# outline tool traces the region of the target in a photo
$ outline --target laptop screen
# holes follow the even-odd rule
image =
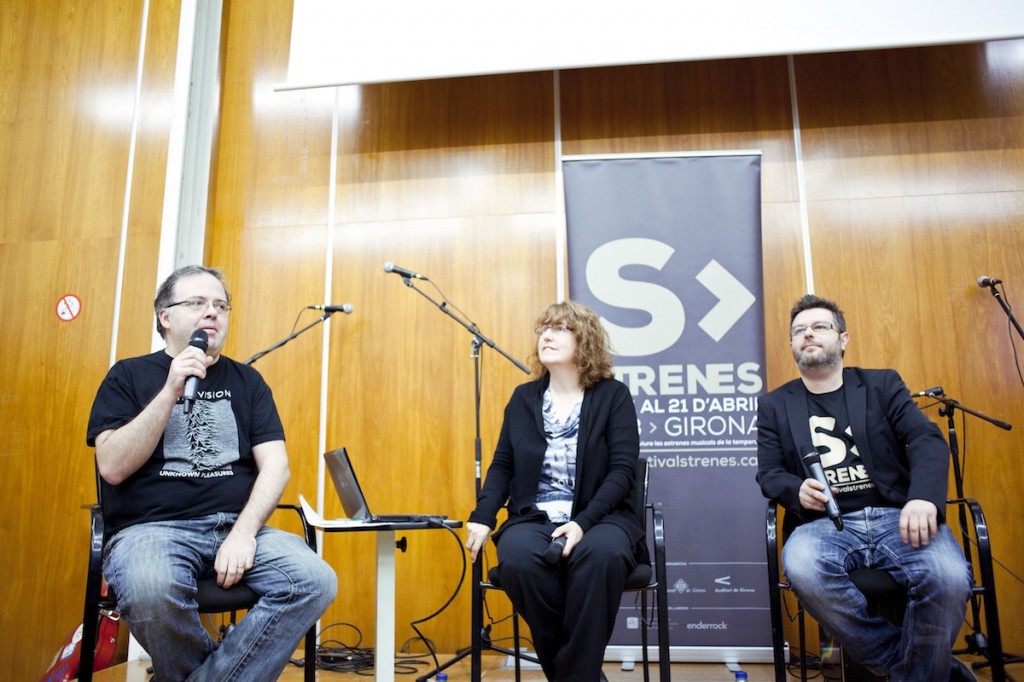
[[[372,518],[364,495],[357,480],[345,447],[330,451],[324,453],[324,457],[334,485],[346,516],[352,519],[367,521]]]

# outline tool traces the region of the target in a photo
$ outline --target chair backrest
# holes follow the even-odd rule
[[[632,505],[640,523],[646,533],[647,528],[647,517],[646,510],[648,494],[649,478],[649,461],[645,458],[639,458],[636,465],[635,478],[632,494]]]
[[[649,461],[645,458],[639,458],[636,465],[635,478],[632,493],[632,505],[644,534],[642,542],[643,546],[643,551],[640,561],[645,564],[651,565],[651,560],[647,537],[648,523],[648,516],[647,512],[649,485]]]

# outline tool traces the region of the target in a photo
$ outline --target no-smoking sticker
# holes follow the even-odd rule
[[[56,307],[56,314],[61,321],[69,322],[78,317],[81,311],[81,301],[76,295],[70,294],[66,294],[58,300]]]

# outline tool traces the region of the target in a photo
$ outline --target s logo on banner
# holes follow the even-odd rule
[[[585,277],[592,294],[603,302],[616,307],[642,310],[650,315],[651,323],[637,327],[624,327],[602,318],[614,346],[621,356],[636,357],[656,354],[668,349],[680,339],[685,328],[686,316],[683,304],[673,291],[654,283],[623,279],[619,270],[628,265],[645,265],[660,271],[675,251],[672,247],[658,240],[643,238],[627,238],[608,242],[595,249],[587,261]],[[720,301],[697,325],[717,343],[756,301],[755,296],[748,290],[717,261],[711,260],[697,276],[696,280]]]

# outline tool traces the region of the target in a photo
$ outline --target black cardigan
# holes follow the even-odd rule
[[[632,544],[643,538],[637,510],[633,509],[631,496],[639,453],[639,433],[634,403],[627,387],[616,379],[606,379],[585,390],[581,409],[572,518],[585,532],[601,520],[613,523],[625,530]],[[527,520],[546,520],[546,514],[535,506],[542,465],[547,446],[543,425],[543,395],[550,380],[546,377],[517,386],[505,409],[504,419],[497,447],[474,511],[470,514],[469,521],[495,527],[498,511],[507,501],[509,517],[495,536],[510,525]]]

